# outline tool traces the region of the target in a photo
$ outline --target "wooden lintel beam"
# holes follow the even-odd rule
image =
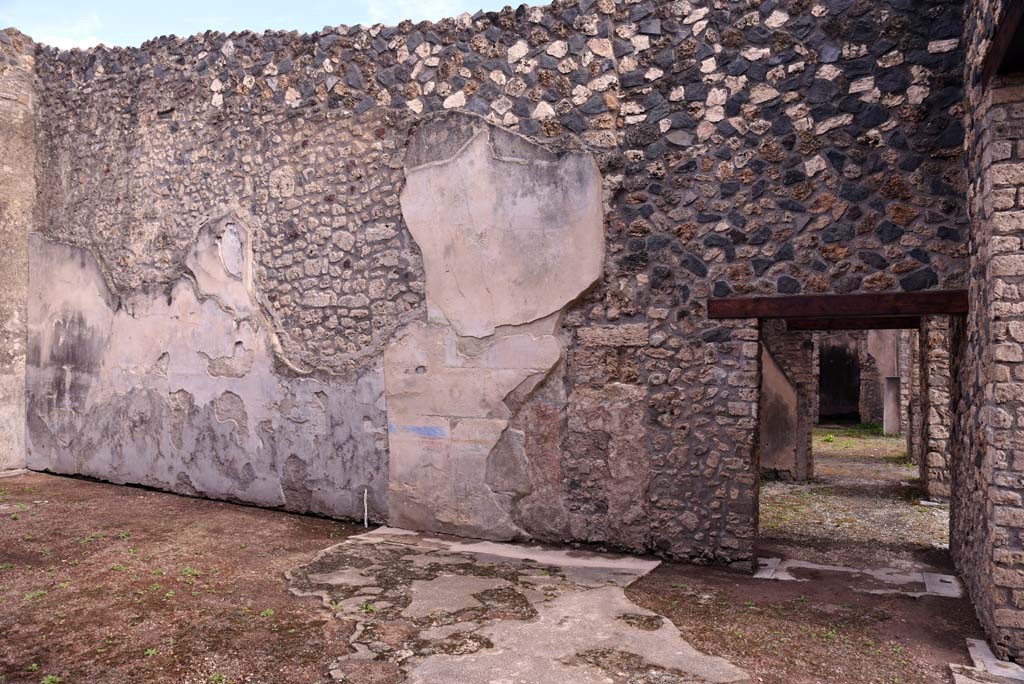
[[[988,52],[983,63],[981,75],[981,84],[983,88],[988,86],[991,80],[999,71],[1008,52],[1013,46],[1024,15],[1024,0],[1007,0],[1004,4],[1004,9],[1000,17]]]
[[[786,319],[787,331],[821,331],[903,329],[919,329],[921,320],[919,316],[857,316],[849,317],[805,318]]]
[[[937,290],[918,292],[835,295],[802,295],[759,297],[737,297],[708,299],[708,317],[712,319],[764,318],[815,318],[940,315],[949,314],[965,314],[968,310],[968,296],[966,290]]]

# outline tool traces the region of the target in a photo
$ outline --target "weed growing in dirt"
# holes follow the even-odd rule
[[[274,613],[273,609],[263,609],[258,615],[262,618],[267,618],[271,617],[275,614]]]

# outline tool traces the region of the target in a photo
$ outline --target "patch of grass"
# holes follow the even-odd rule
[[[23,595],[23,600],[28,601],[32,601],[41,598],[47,594],[47,590],[37,589],[39,590],[34,590],[27,593]]]
[[[829,433],[823,439],[824,442],[829,443],[834,443],[836,438],[833,434]]]
[[[273,609],[268,608],[261,611],[258,615],[262,618],[266,618],[273,617],[274,613]]]
[[[56,675],[51,674],[47,674],[40,680],[40,684],[59,684],[64,681],[62,678]]]
[[[158,654],[158,650],[154,648],[149,648],[144,651],[144,656],[149,657],[155,656]]]

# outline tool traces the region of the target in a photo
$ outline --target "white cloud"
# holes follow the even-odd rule
[[[444,18],[454,17],[467,11],[466,0],[410,0],[367,0],[367,9],[371,22],[393,25],[407,19],[415,21],[428,20],[437,21]],[[477,0],[470,0],[469,4],[475,4]]]
[[[97,14],[89,14],[67,23],[42,25],[35,27],[26,27],[25,32],[38,42],[61,49],[82,48],[89,48],[105,42],[98,36],[103,25]]]

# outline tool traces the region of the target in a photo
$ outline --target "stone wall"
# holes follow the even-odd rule
[[[36,118],[38,98],[33,77],[35,46],[22,35],[14,31],[0,34],[0,255],[0,346],[0,470],[25,467],[25,390],[26,298],[28,282],[28,251],[26,239],[31,228],[36,199]]]
[[[756,529],[755,455],[760,356],[757,322],[707,320],[706,299],[733,294],[899,291],[959,287],[965,280],[959,6],[942,2],[713,3],[661,0],[573,0],[399,27],[337,27],[306,35],[276,32],[163,37],[135,49],[37,50],[39,182],[30,262],[38,290],[29,301],[29,454],[30,466],[335,515],[361,515],[364,496],[373,517],[482,536],[586,541],[707,561],[750,561]],[[584,189],[580,203],[554,219],[537,208],[559,188]],[[461,253],[439,248],[440,229],[450,229]],[[47,268],[81,287],[72,292],[49,279]],[[531,282],[551,283],[541,303]]]
[[[1007,3],[1002,0],[975,0],[967,4],[965,15],[965,142],[971,218],[969,297],[972,310],[965,319],[953,318],[950,332],[953,420],[951,438],[951,552],[984,627],[999,654],[1019,660],[1024,656],[1024,550],[1020,512],[1023,494],[1021,405],[1024,398],[1024,376],[1021,372],[1022,314],[1020,253],[1024,228],[1020,189],[1024,184],[1024,155],[1020,154],[1024,131],[1024,82],[1018,77],[999,77],[983,88],[981,70]]]

